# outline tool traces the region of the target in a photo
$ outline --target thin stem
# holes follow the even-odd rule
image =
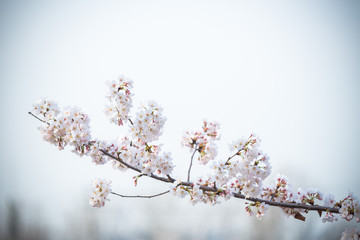
[[[115,194],[114,195],[126,198],[152,198],[167,194],[167,193],[171,192],[168,190],[167,191],[159,193],[160,194],[150,195],[124,195],[113,192],[111,192],[111,194]]]
[[[44,120],[41,119],[35,115],[31,112],[28,112],[28,114],[29,114],[38,120],[49,125],[51,125],[49,123]]]
[[[198,150],[196,147],[195,149],[191,157],[190,166],[189,164],[188,174],[187,181],[190,182],[190,174],[193,161],[194,156],[197,150],[198,152]]]
[[[134,125],[133,121],[129,118],[128,119],[131,125]]]
[[[242,149],[238,150],[235,154],[228,158],[228,160],[224,163],[226,164],[233,158],[240,153],[240,151],[244,150],[244,148],[240,148]]]

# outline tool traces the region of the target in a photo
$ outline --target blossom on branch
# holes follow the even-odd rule
[[[183,136],[182,145],[189,148],[190,151],[196,150],[200,153],[198,158],[199,162],[205,165],[211,160],[215,159],[217,155],[217,147],[214,142],[215,140],[219,140],[220,137],[219,132],[219,124],[215,122],[211,122],[203,121],[203,125],[201,130],[193,132],[188,132]]]
[[[39,128],[43,136],[43,139],[58,147],[61,151],[66,145],[70,145],[74,147],[73,152],[74,152],[82,156],[84,154],[88,151],[88,144],[91,138],[90,130],[89,125],[89,119],[86,114],[82,113],[80,109],[72,107],[69,107],[60,111],[57,106],[55,102],[44,99],[37,102],[34,106],[34,115],[37,117],[44,117],[43,121],[48,124]]]
[[[107,83],[108,89],[108,96],[107,94],[108,103],[105,108],[105,114],[109,117],[110,121],[120,126],[123,125],[124,121],[128,120],[129,113],[132,106],[132,98],[133,94],[131,91],[133,86],[133,82],[129,79],[124,77],[120,77],[119,80],[112,80]]]
[[[162,133],[163,127],[165,123],[166,119],[162,114],[163,110],[158,104],[153,101],[149,101],[146,105],[142,105],[139,112],[135,115],[137,116],[130,127],[130,132],[133,138],[141,140],[144,143],[151,142],[159,139],[159,138]]]

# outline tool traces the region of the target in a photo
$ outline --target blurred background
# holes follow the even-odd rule
[[[50,97],[61,106],[77,105],[90,116],[92,136],[109,141],[125,134],[127,130],[111,124],[103,113],[106,93],[105,82],[124,74],[134,80],[134,106],[151,99],[163,106],[167,121],[160,141],[163,151],[171,151],[176,168],[173,175],[177,177],[185,177],[191,154],[179,144],[184,131],[200,128],[202,119],[216,120],[221,123],[221,136],[218,159],[225,159],[230,155],[228,143],[254,132],[261,137],[263,150],[270,155],[273,169],[266,183],[270,184],[278,172],[288,176],[294,188],[317,188],[325,194],[332,193],[338,201],[351,192],[360,197],[360,107],[359,86],[360,68],[360,1],[109,1],[21,1],[0,0],[0,102],[1,106],[0,173],[0,239],[339,239],[344,228],[358,225],[341,221],[324,225],[316,213],[308,213],[306,223],[284,216],[279,209],[271,208],[261,221],[246,215],[244,201],[232,199],[215,206],[200,205],[192,206],[187,199],[178,199],[170,195],[152,199],[126,199],[112,196],[105,208],[98,209],[88,206],[89,185],[96,176],[112,179],[114,191],[124,194],[154,194],[168,189],[167,184],[141,178],[137,187],[133,186],[134,171],[123,173],[112,169],[111,165],[95,166],[88,157],[79,158],[68,150],[59,152],[57,148],[43,141],[37,128],[41,123],[27,114],[35,101],[41,97]],[[195,163],[192,176],[207,174],[206,168]]]

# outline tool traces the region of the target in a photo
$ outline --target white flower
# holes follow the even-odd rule
[[[325,196],[324,201],[324,206],[329,207],[334,207],[334,205],[336,202],[333,195],[331,194],[329,194]]]
[[[179,186],[176,190],[176,196],[182,198],[183,198],[188,195],[189,195],[189,193],[183,186]]]
[[[130,131],[133,138],[141,140],[144,144],[153,141],[158,140],[162,132],[166,119],[162,114],[162,108],[152,101],[150,101],[147,105],[143,105],[140,109],[142,110],[135,115],[137,116],[133,123],[130,127]]]
[[[261,219],[262,215],[263,217],[267,211],[269,207],[269,205],[268,205],[263,202],[263,203],[260,204],[260,206],[258,206],[258,210],[256,215],[258,219]]]
[[[92,184],[92,189],[90,193],[89,203],[92,207],[96,207],[99,208],[104,206],[105,205],[105,201],[108,200],[108,194],[111,193],[111,182],[110,180],[102,179],[95,179]]]
[[[351,193],[342,201],[341,207],[339,210],[340,215],[341,213],[341,217],[348,221],[352,220],[354,217],[357,222],[360,222],[360,204],[356,197]]]
[[[37,101],[36,102],[33,106],[33,113],[38,116],[43,117],[45,121],[47,121],[54,118],[58,115],[59,111],[58,106],[57,108],[57,103],[49,99],[45,98],[44,98]]]
[[[93,162],[98,165],[102,165],[106,163],[107,161],[107,157],[105,157],[103,153],[100,150],[105,148],[106,144],[105,142],[99,141],[95,140],[97,141],[93,141],[91,145],[89,147],[89,151],[88,155],[92,158]]]
[[[244,137],[243,137],[239,139],[230,144],[229,147],[231,151],[236,150],[238,151],[243,149],[245,145],[248,141],[249,140]]]
[[[346,229],[342,234],[341,240],[358,240],[360,237],[360,231],[359,231],[355,229]]]
[[[330,222],[338,221],[338,218],[332,213],[327,211],[326,214],[322,220],[323,223]]]

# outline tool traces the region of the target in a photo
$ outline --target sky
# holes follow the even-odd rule
[[[91,119],[91,132],[93,137],[109,140],[124,136],[126,128],[112,125],[103,113],[105,103],[106,81],[125,75],[134,81],[134,107],[148,100],[154,100],[162,106],[167,120],[159,142],[164,150],[172,152],[175,177],[185,177],[191,154],[179,143],[185,131],[199,128],[203,119],[219,121],[221,127],[218,160],[225,159],[230,155],[228,144],[241,137],[255,132],[262,140],[262,149],[271,157],[272,171],[268,183],[279,173],[288,176],[294,188],[317,188],[325,194],[332,193],[338,199],[345,197],[350,191],[360,197],[359,157],[360,153],[360,93],[360,26],[360,3],[356,1],[104,1],[2,1],[0,6],[0,105],[3,110],[1,118],[0,185],[0,233],[6,235],[10,205],[15,204],[23,231],[38,230],[51,239],[77,239],[93,237],[133,239],[183,239],[195,237],[199,239],[233,239],[240,234],[246,239],[261,239],[260,233],[276,220],[274,239],[284,239],[295,231],[300,240],[305,232],[320,239],[332,228],[337,239],[343,230],[343,221],[330,225],[323,225],[316,214],[309,214],[309,220],[303,223],[282,216],[279,209],[274,209],[260,222],[246,216],[243,201],[233,199],[214,207],[200,205],[193,207],[187,200],[166,196],[156,199],[132,200],[113,197],[104,209],[92,209],[88,204],[88,193],[91,181],[96,177],[106,177],[112,180],[114,191],[125,194],[152,194],[168,189],[168,185],[144,179],[135,189],[132,182],[133,172],[116,172],[109,166],[94,166],[88,158],[79,158],[68,150],[60,151],[43,141],[37,127],[42,124],[27,114],[37,99],[47,97],[57,101],[60,106],[79,106]],[[195,164],[192,176],[206,174],[205,168]]]

